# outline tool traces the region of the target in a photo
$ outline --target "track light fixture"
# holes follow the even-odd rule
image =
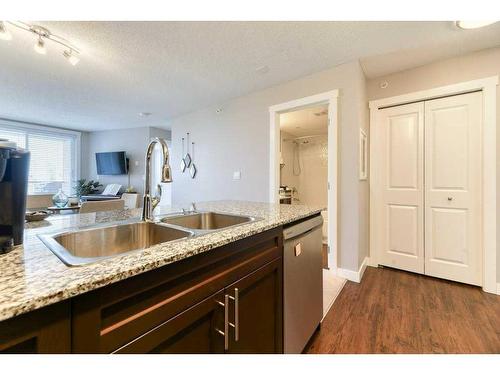
[[[12,36],[6,26],[8,24],[33,34],[37,37],[34,49],[37,53],[44,55],[47,53],[46,45],[46,41],[53,42],[63,47],[64,47],[63,54],[64,58],[73,66],[77,64],[80,60],[79,56],[81,51],[73,45],[67,40],[52,33],[47,28],[37,25],[32,25],[18,21],[0,21],[0,39],[7,40],[12,39]]]
[[[79,58],[76,54],[73,53],[73,50],[67,50],[63,52],[63,56],[67,59],[70,64],[74,66],[75,65],[79,62],[80,59]]]
[[[46,54],[45,42],[44,41],[40,35],[37,41],[34,46],[34,50],[38,53],[44,55]]]

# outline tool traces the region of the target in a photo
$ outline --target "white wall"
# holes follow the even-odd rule
[[[360,223],[360,215],[367,216],[366,207],[360,205],[360,196],[367,200],[367,192],[361,191],[358,176],[358,137],[361,118],[360,109],[366,107],[364,92],[364,75],[358,62],[352,62],[318,73],[250,94],[210,108],[203,109],[175,119],[171,123],[173,142],[173,203],[186,205],[192,201],[227,199],[239,199],[257,201],[267,201],[269,196],[269,106],[336,89],[340,89],[340,128],[339,132],[340,144],[340,159],[339,164],[340,182],[339,213],[340,267],[357,271],[360,264],[360,237],[365,238],[368,227]],[[178,166],[181,159],[181,138],[189,131],[196,146],[195,162],[198,168],[198,176],[192,180],[187,173],[181,173]],[[241,180],[232,180],[233,171],[241,171]],[[220,113],[215,112],[217,108],[223,109]]]
[[[325,136],[310,138],[308,144],[300,143],[299,148],[302,167],[300,177],[300,187],[299,196],[302,204],[315,205],[320,205],[327,206],[328,202],[328,192],[327,188],[328,176],[328,136],[324,135]]]
[[[155,127],[148,127],[149,131],[149,138],[151,139],[156,137],[165,139],[168,141],[172,140],[171,139],[171,131],[169,130],[164,129]]]
[[[129,159],[130,183],[139,193],[143,193],[145,167],[144,162],[145,154],[147,146],[151,138],[158,136],[170,139],[170,132],[166,130],[150,127],[143,127],[139,128],[134,128],[114,130],[89,132],[85,134],[84,146],[82,146],[82,168],[81,178],[92,179],[97,179],[104,185],[114,183],[122,184],[124,190],[128,185],[128,175],[110,176],[97,176],[95,157],[95,153],[100,152],[125,151]]]
[[[299,201],[294,203],[309,205],[322,205],[326,207],[328,202],[328,192],[327,188],[328,174],[328,135],[324,135],[308,139],[310,142],[305,144],[301,142],[298,147],[299,149],[299,156],[301,171],[300,175],[294,176],[292,172],[293,152],[294,146],[291,141],[285,143],[286,146],[282,148],[282,153],[286,164],[289,161],[282,170],[287,172],[283,180],[287,185],[296,187],[298,191],[297,197]]]
[[[399,95],[412,92],[491,76],[496,75],[500,75],[500,48],[494,48],[426,65],[413,69],[374,79],[367,81],[368,99],[371,100]],[[500,141],[500,87],[497,87],[497,146]],[[497,201],[500,201],[500,152],[497,151]],[[497,236],[497,281],[500,281],[500,236]],[[387,80],[388,86],[385,90],[380,88],[380,83]],[[500,220],[497,220],[497,233],[500,233]],[[499,208],[497,203],[497,216],[500,218]]]
[[[361,265],[365,258],[369,256],[369,240],[370,236],[369,215],[370,208],[369,193],[369,181],[368,178],[366,180],[358,181],[359,195],[359,253],[358,264]],[[365,77],[362,75],[358,81],[358,89],[360,93],[360,99],[358,102],[358,130],[357,138],[359,143],[359,128],[363,129],[368,138],[368,151],[370,138],[369,133],[369,112]],[[359,164],[355,167],[359,177]],[[358,155],[357,159],[359,163],[359,147],[357,147]]]
[[[299,176],[295,176],[293,173],[293,169],[294,157],[293,151],[295,146],[292,140],[296,137],[286,132],[282,131],[280,132],[281,138],[281,155],[285,164],[281,169],[281,179],[280,184],[288,186],[300,190],[300,181]],[[293,203],[299,203],[294,201]]]

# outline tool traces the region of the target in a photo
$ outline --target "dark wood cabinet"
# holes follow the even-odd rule
[[[72,302],[72,351],[76,353],[140,353],[155,352],[178,353],[282,353],[282,228],[276,228],[213,250],[111,285],[74,298]],[[241,340],[234,341],[234,327],[225,327],[225,296],[228,295],[227,311],[228,319],[235,316],[234,288],[239,290],[239,309]]]
[[[116,353],[154,353],[187,354],[197,354],[224,353],[224,337],[217,333],[223,328],[224,320],[223,308],[221,304],[224,299],[224,294],[222,291],[213,295],[174,317],[163,323],[114,352]]]
[[[234,353],[282,353],[282,301],[281,282],[282,274],[281,259],[276,259],[232,284],[228,287],[191,307],[115,351],[115,353],[181,353],[185,354]]]
[[[231,322],[230,329],[230,338],[227,353],[279,353],[283,352],[282,317],[282,269],[281,258],[271,262],[226,288],[226,292],[230,297],[229,318]]]
[[[280,227],[220,247],[212,250],[92,291],[63,302],[40,309],[0,323],[0,352],[29,353],[268,353],[283,353],[282,255],[283,251],[282,228]]]
[[[70,342],[70,305],[69,301],[65,301],[10,319],[6,321],[0,322],[0,353],[59,353],[69,353],[71,348]]]

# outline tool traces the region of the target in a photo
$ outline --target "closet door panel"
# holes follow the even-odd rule
[[[393,205],[388,205],[388,236],[388,251],[394,254],[399,254],[403,256],[418,257],[419,249],[419,228],[418,224],[419,208],[415,206]]]
[[[482,285],[482,251],[480,238],[481,222],[481,138],[482,116],[482,93],[478,92],[433,100],[425,102],[425,220],[426,224],[425,237],[425,274],[476,285]]]
[[[388,188],[392,190],[403,189],[418,190],[419,160],[418,162],[419,152],[419,134],[418,113],[410,113],[410,114],[395,116],[389,119],[387,132],[388,138]]]
[[[388,266],[415,272],[423,273],[424,269],[423,238],[423,121],[424,107],[423,103],[415,103],[381,110],[377,130],[377,139],[380,152],[377,170],[381,177],[378,181],[382,184],[380,200],[377,204],[377,209],[380,210],[378,228],[380,239],[379,263]]]

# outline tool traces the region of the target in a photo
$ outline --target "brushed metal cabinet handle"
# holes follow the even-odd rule
[[[224,331],[220,331],[222,330],[216,328],[216,333],[217,331],[220,335],[224,336],[224,349],[227,350],[229,349],[229,336],[228,332],[229,328],[229,312],[228,308],[229,304],[229,295],[226,294],[224,297],[224,303],[217,301],[219,305],[220,305],[224,307]]]
[[[226,293],[225,297],[224,308],[224,334],[225,332],[224,339],[224,344],[225,350],[229,350],[229,301],[229,297]]]
[[[237,288],[234,289],[235,297],[235,317],[234,315],[235,323],[235,341],[237,342],[239,339],[239,289]]]
[[[234,297],[230,296],[228,297],[235,302],[234,319],[234,325],[233,323],[229,323],[229,325],[235,329],[235,342],[239,341],[239,289],[235,287],[234,292]]]

